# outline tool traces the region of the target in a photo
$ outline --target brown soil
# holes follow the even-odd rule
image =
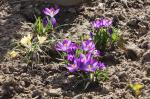
[[[3,99],[53,99],[72,99],[112,99],[136,99],[136,97],[131,94],[127,88],[128,84],[132,82],[137,82],[143,84],[144,86],[142,93],[139,97],[139,99],[150,99],[150,30],[150,0],[93,0],[78,6],[70,7],[60,7],[61,11],[57,18],[59,24],[73,24],[73,26],[69,26],[61,29],[62,32],[67,33],[72,33],[73,37],[78,33],[82,33],[89,32],[90,22],[96,18],[103,17],[109,18],[113,20],[113,25],[119,28],[124,37],[128,42],[126,51],[120,50],[112,51],[107,60],[105,61],[107,65],[109,72],[109,79],[100,86],[94,89],[86,91],[79,91],[71,89],[71,84],[65,76],[66,74],[62,67],[59,63],[53,62],[47,65],[39,65],[29,66],[25,63],[20,63],[20,61],[16,59],[14,60],[9,60],[1,61],[0,66],[0,98]],[[17,39],[20,39],[22,34],[29,32],[31,32],[31,27],[26,27],[34,21],[32,9],[40,3],[42,5],[43,2],[37,2],[34,0],[2,0],[0,3],[0,55],[2,60],[4,56],[11,48],[11,44]]]

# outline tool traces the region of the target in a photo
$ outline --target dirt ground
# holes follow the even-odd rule
[[[150,99],[150,0],[92,0],[82,4],[78,6],[70,7],[60,7],[61,11],[57,18],[59,24],[74,24],[60,31],[64,33],[72,33],[73,36],[76,36],[76,33],[84,33],[89,32],[90,22],[96,18],[103,17],[109,18],[113,20],[113,25],[119,28],[121,33],[127,41],[126,51],[120,50],[112,51],[105,61],[109,72],[109,78],[106,82],[102,82],[101,86],[94,89],[89,89],[86,91],[71,90],[71,85],[69,81],[66,77],[66,74],[62,67],[59,63],[55,62],[45,65],[27,66],[26,62],[21,64],[19,60],[9,60],[1,61],[7,52],[11,49],[11,45],[16,39],[20,39],[22,34],[26,33],[31,32],[31,27],[26,24],[33,24],[34,20],[33,16],[34,14],[32,10],[33,8],[43,4],[43,2],[38,2],[35,0],[1,0],[0,3],[0,60],[1,58],[0,67],[0,98],[3,99],[67,99],[129,99],[137,99],[129,91],[127,88],[128,84],[132,82],[137,82],[143,84],[144,88],[142,89],[142,93],[139,97],[139,99]]]

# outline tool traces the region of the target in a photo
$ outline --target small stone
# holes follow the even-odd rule
[[[94,99],[93,96],[94,95],[89,95],[83,98],[84,99]]]
[[[5,82],[5,79],[3,75],[0,75],[0,85],[4,80]]]
[[[145,86],[146,84],[150,84],[150,78],[144,78],[143,77],[142,82]]]
[[[150,0],[144,0],[144,4],[146,5],[150,5]]]
[[[10,73],[9,68],[4,68],[3,70],[4,74],[9,74]]]
[[[99,7],[102,9],[106,8],[104,7],[104,3],[99,3],[98,6]]]
[[[73,99],[83,99],[83,98],[82,94],[79,94],[75,96],[74,95]]]
[[[150,50],[146,51],[143,55],[142,59],[142,63],[149,62],[150,62]]]
[[[111,80],[111,83],[112,87],[116,87],[115,88],[119,86],[120,81],[118,77],[119,76],[114,75]]]
[[[143,50],[138,47],[138,46],[133,43],[130,43],[130,44],[126,46],[126,58],[131,59],[133,61],[134,61],[140,58],[141,55],[142,57]]]
[[[20,81],[20,85],[24,87],[25,86],[25,82],[24,81]]]
[[[148,33],[149,29],[148,23],[144,22],[139,22],[138,25],[139,28],[137,30],[138,35],[141,36],[147,33]]]
[[[127,21],[127,26],[129,26],[131,28],[137,29],[138,28],[138,24],[140,21],[140,20],[133,18],[135,19],[131,19],[128,23]]]
[[[34,92],[33,90],[32,97],[32,98],[37,99],[41,99],[42,96],[40,91],[36,90]]]
[[[101,93],[104,94],[108,94],[110,91],[110,86],[108,85],[104,85],[101,90]]]
[[[141,48],[146,49],[150,49],[150,41],[146,41],[142,42],[142,44],[140,46]]]
[[[145,75],[150,76],[150,67],[148,68],[147,69],[147,74]]]
[[[112,83],[119,83],[120,82],[118,76],[114,75],[112,78]]]
[[[128,80],[128,75],[124,72],[122,72],[118,74],[119,78],[121,82],[127,82]]]
[[[29,87],[31,83],[31,80],[26,78],[24,78],[22,82],[23,85],[24,83],[24,87]]]
[[[56,89],[50,89],[48,93],[47,93],[49,96],[53,96],[58,97],[62,95],[62,89],[60,88]]]
[[[127,5],[127,0],[121,0],[121,2],[125,7],[129,7]]]

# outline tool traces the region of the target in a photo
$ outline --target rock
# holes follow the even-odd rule
[[[119,83],[120,82],[118,76],[114,75],[111,80],[113,84],[114,83]]]
[[[119,23],[119,19],[117,15],[116,14],[113,18],[113,20],[112,25],[116,27],[118,27]]]
[[[128,80],[128,75],[124,72],[122,72],[118,74],[119,80],[122,82],[127,82]]]
[[[84,99],[94,99],[93,96],[94,95],[89,95],[83,98]]]
[[[146,5],[150,5],[150,0],[144,0],[144,4]]]
[[[136,45],[132,43],[130,43],[130,44],[126,46],[126,58],[130,59],[134,61],[139,59],[140,57],[141,55],[142,57],[143,50],[141,49]]]
[[[145,75],[150,76],[150,67],[148,68],[147,69],[147,74]]]
[[[25,87],[29,87],[31,83],[31,80],[26,78],[24,78],[22,82],[21,80],[21,85]]]
[[[150,49],[150,41],[146,41],[142,42],[142,44],[140,44],[140,48],[146,49]]]
[[[108,85],[104,85],[101,90],[101,93],[104,94],[108,94],[110,91],[110,86]]]
[[[115,88],[117,87],[118,89],[120,82],[120,81],[118,77],[119,76],[114,75],[111,80],[111,85],[114,89]]]
[[[37,99],[41,99],[42,95],[40,91],[36,90],[34,92],[33,90],[32,97],[32,98]]]
[[[144,78],[143,77],[142,82],[145,86],[146,84],[150,84],[150,78]]]
[[[79,94],[75,96],[74,95],[73,99],[83,99],[83,98],[82,94]]]
[[[104,9],[105,8],[104,3],[99,3],[98,6],[99,8]]]
[[[127,26],[131,27],[129,28],[137,29],[138,27],[138,23],[141,21],[135,18],[133,19],[131,19],[131,20],[127,22]]]
[[[141,36],[147,33],[148,33],[149,29],[148,23],[144,22],[139,22],[138,25],[139,28],[137,30],[138,35]]]
[[[3,69],[2,70],[4,74],[9,74],[10,73],[9,68],[5,68]]]
[[[1,83],[5,81],[5,77],[2,75],[0,75],[0,86],[1,84]]]
[[[127,2],[127,0],[120,0],[121,2],[124,6],[126,9],[128,7]]]
[[[135,97],[130,93],[129,92],[129,91],[125,94],[124,99],[135,99]]]
[[[62,89],[60,88],[56,89],[50,89],[48,93],[47,93],[49,96],[53,96],[58,97],[62,95]]]
[[[146,51],[143,55],[142,59],[142,63],[149,62],[150,62],[150,50]]]

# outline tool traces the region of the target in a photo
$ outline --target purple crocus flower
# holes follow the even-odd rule
[[[59,51],[67,52],[70,48],[72,42],[69,40],[65,40],[67,39],[63,40],[62,42],[58,42],[56,46],[56,50]]]
[[[91,23],[92,27],[97,28],[101,27],[100,26],[100,20],[96,20],[92,22]]]
[[[68,72],[74,72],[78,70],[78,60],[74,59],[73,64],[69,64],[68,66],[65,67],[70,71]]]
[[[57,23],[55,18],[53,17],[52,16],[50,20],[51,22],[53,27],[56,27],[56,23]]]
[[[66,58],[69,62],[73,63],[73,62],[75,58],[75,56],[71,54],[68,54],[66,57]]]
[[[45,8],[43,11],[44,14],[50,16],[50,17],[54,17],[55,15],[59,13],[60,9],[55,9],[51,7],[52,8]]]
[[[56,50],[59,51],[67,52],[69,54],[70,53],[71,55],[73,51],[74,52],[77,48],[77,46],[69,40],[65,39],[61,42],[58,42],[56,46]]]
[[[110,28],[106,31],[111,34],[113,33],[113,29],[111,28]]]
[[[98,19],[92,22],[91,23],[92,27],[96,28],[107,27],[111,25],[112,23],[112,21],[105,19],[101,18],[103,19]]]
[[[73,54],[74,52],[78,47],[75,43],[71,43],[70,46],[70,48],[68,50],[68,54]]]
[[[87,60],[87,63],[81,66],[80,65],[80,69],[86,72],[94,72],[97,68],[98,70],[98,62],[92,59],[91,58],[88,62]]]
[[[105,69],[106,67],[104,63],[100,62],[98,64],[99,69]]]
[[[54,27],[56,26],[56,18],[55,20],[54,16],[59,13],[60,9],[55,9],[51,7],[52,8],[45,8],[43,11],[44,14],[50,16],[51,18],[50,17],[51,22]]]
[[[89,53],[85,55],[84,54],[80,54],[78,61],[78,63],[79,69],[87,72],[91,72],[95,71],[98,67],[97,64],[98,66],[98,62],[96,62],[96,61],[92,59],[91,53]]]
[[[47,18],[43,18],[42,22],[44,27],[47,26],[48,22]]]
[[[92,58],[91,53],[86,54],[86,55],[81,53],[79,56],[79,59],[82,64],[85,64],[90,60],[91,56]]]
[[[98,50],[94,50],[92,53],[94,57],[99,57],[101,54],[102,53]]]
[[[95,45],[92,41],[88,40],[84,41],[82,43],[82,49],[86,51],[93,51],[95,49]]]

